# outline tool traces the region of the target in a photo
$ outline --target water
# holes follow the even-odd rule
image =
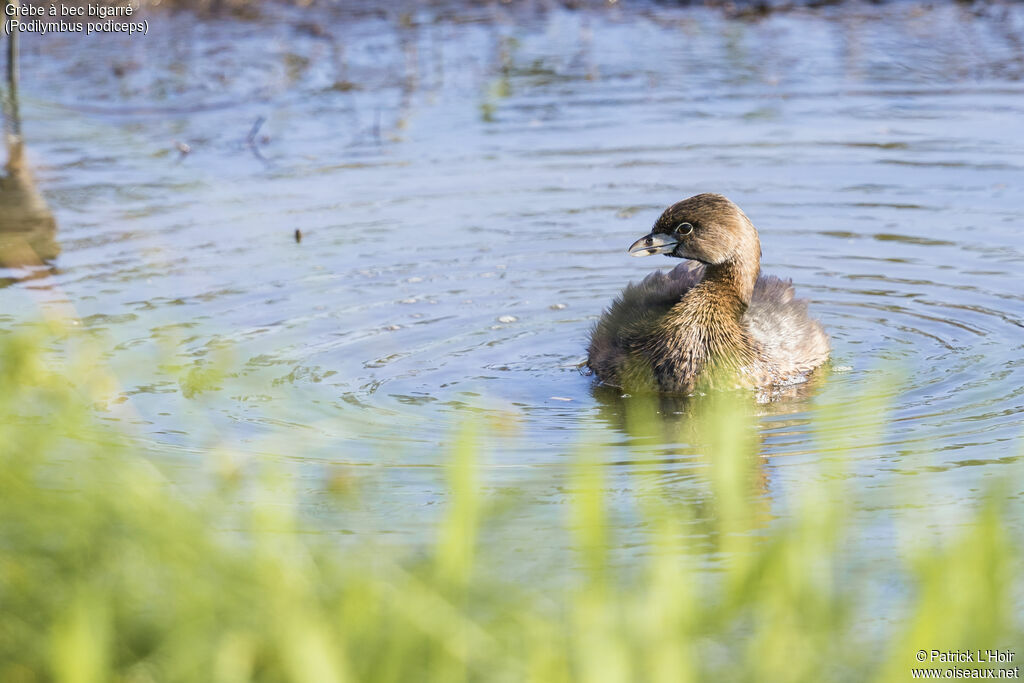
[[[553,504],[533,524],[561,523],[565,467],[581,442],[597,446],[614,467],[617,494],[628,499],[635,474],[676,488],[680,497],[701,497],[703,452],[671,405],[663,406],[656,430],[627,427],[619,393],[602,391],[578,371],[591,325],[624,284],[675,261],[630,258],[625,250],[671,202],[702,191],[723,192],[744,208],[761,232],[764,272],[791,277],[833,339],[833,368],[810,388],[758,408],[764,504],[770,516],[785,514],[787,492],[814,485],[820,462],[836,456],[836,445],[815,440],[809,425],[822,405],[883,392],[894,406],[885,430],[875,435],[852,415],[839,421],[835,436],[851,440],[849,485],[863,497],[859,533],[884,540],[894,519],[921,508],[942,530],[958,523],[987,478],[1011,472],[1024,428],[1024,241],[1021,237],[1024,136],[1024,7],[894,5],[785,12],[754,20],[733,20],[716,11],[647,5],[583,9],[438,6],[392,12],[267,8],[254,20],[151,13],[149,36],[23,35],[21,103],[29,169],[6,204],[44,201],[57,227],[37,217],[35,243],[43,262],[7,257],[0,272],[0,324],[15,328],[44,314],[81,326],[107,349],[102,360],[120,383],[100,408],[131,431],[140,447],[185,480],[227,451],[293,464],[309,507],[321,501],[325,468],[367,482],[366,511],[375,528],[417,538],[442,499],[444,448],[469,410],[483,414],[488,486]],[[916,506],[905,505],[908,476],[926,494]],[[894,381],[882,367],[902,368]]]

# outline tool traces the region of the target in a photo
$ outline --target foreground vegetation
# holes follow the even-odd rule
[[[341,542],[330,534],[313,534],[294,506],[280,504],[288,472],[212,472],[207,480],[178,488],[132,449],[130,436],[97,417],[96,397],[116,389],[89,358],[67,364],[42,350],[55,343],[51,333],[0,334],[0,681],[111,681],[465,681],[910,680],[917,650],[1011,648],[1021,643],[1021,547],[1008,522],[1005,489],[996,486],[979,504],[972,520],[944,543],[917,543],[913,529],[903,529],[891,564],[857,563],[848,524],[856,495],[844,488],[843,457],[824,465],[820,485],[805,489],[783,517],[770,520],[755,503],[759,466],[740,405],[708,405],[697,415],[707,449],[709,501],[702,509],[679,501],[654,480],[634,488],[644,542],[624,559],[606,498],[611,474],[596,451],[583,447],[565,476],[571,514],[564,521],[567,551],[543,536],[531,552],[541,556],[568,552],[561,575],[523,581],[513,563],[496,567],[484,550],[497,509],[482,491],[480,457],[487,445],[469,428],[452,440],[445,512],[427,548],[385,548],[371,536]],[[869,416],[885,409],[871,400],[851,404]],[[895,586],[882,599],[869,599],[883,584]],[[827,417],[820,426],[823,439],[830,439]]]

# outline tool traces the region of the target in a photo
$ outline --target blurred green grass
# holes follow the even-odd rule
[[[896,563],[902,567],[901,608],[865,622],[864,602],[880,582],[891,581],[890,567],[850,569],[846,560],[854,510],[843,458],[822,459],[819,483],[800,491],[789,515],[768,522],[756,495],[760,465],[745,405],[728,396],[709,397],[690,416],[708,450],[711,513],[678,500],[653,477],[637,481],[637,504],[650,548],[630,558],[628,571],[611,558],[617,534],[608,502],[610,472],[599,449],[582,443],[567,478],[571,513],[564,523],[572,560],[563,578],[533,583],[514,582],[515,571],[494,571],[479,540],[490,516],[509,513],[484,499],[479,453],[488,448],[476,417],[450,443],[446,508],[428,551],[387,548],[370,537],[339,546],[326,535],[305,533],[294,505],[280,503],[288,479],[271,470],[253,475],[239,501],[239,472],[211,473],[209,486],[178,487],[136,452],[121,422],[99,419],[95,399],[115,385],[93,353],[53,354],[62,332],[41,328],[0,335],[0,682],[284,681],[745,681],[910,680],[917,650],[1010,648],[1023,642],[1019,609],[1022,594],[1020,541],[1008,529],[1007,482],[994,482],[972,519],[943,545],[916,543],[915,529],[903,529]],[[888,407],[871,396],[831,412],[861,411],[866,423],[882,430]],[[657,411],[638,398],[628,418],[637,431],[663,429],[642,423]],[[827,409],[817,426],[820,441],[835,445]],[[202,394],[202,377],[191,374],[182,389]],[[534,554],[562,552],[539,536]]]

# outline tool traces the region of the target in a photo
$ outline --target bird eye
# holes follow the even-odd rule
[[[683,236],[688,235],[693,232],[693,226],[689,223],[684,222],[676,226],[675,231],[678,235]]]

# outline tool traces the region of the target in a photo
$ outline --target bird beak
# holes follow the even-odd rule
[[[632,256],[637,257],[658,254],[671,254],[675,249],[679,241],[666,234],[652,232],[636,241],[630,246],[628,251]]]

